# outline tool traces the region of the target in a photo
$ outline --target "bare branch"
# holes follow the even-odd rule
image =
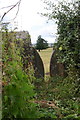
[[[19,5],[20,7],[21,0],[19,0],[15,5],[11,5],[11,8],[6,12],[5,12],[1,18],[0,23],[6,15],[7,14],[18,5],[18,10],[16,14],[16,16],[17,16],[19,9]],[[9,6],[8,5],[8,7],[9,7]],[[16,17],[15,16],[15,18],[16,18]]]
[[[12,5],[8,6],[0,8],[0,10],[3,9],[8,8],[13,6],[15,5]]]
[[[18,9],[14,18],[13,17],[13,21],[17,16],[19,11],[21,0],[20,1],[18,5]]]

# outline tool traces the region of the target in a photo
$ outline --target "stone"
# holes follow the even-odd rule
[[[22,59],[23,66],[24,72],[25,70],[27,74],[28,72],[28,67],[33,66],[34,72],[34,76],[37,78],[44,78],[44,68],[42,60],[36,49],[32,47],[31,40],[29,33],[26,31],[21,31],[16,33],[17,45],[18,49],[20,49],[20,55]]]
[[[58,63],[57,60],[56,51],[54,49],[53,51],[50,62],[50,76],[53,77],[59,75],[60,76],[64,76],[64,71],[65,73],[64,69],[64,65],[62,63]]]
[[[29,33],[28,31],[17,31],[15,35],[16,37],[16,39],[20,39],[25,40],[23,39],[28,39],[29,36],[30,38]]]
[[[41,58],[39,54],[35,48],[33,48],[33,62],[32,62],[34,70],[34,76],[37,78],[44,78],[44,66]]]
[[[42,60],[39,54],[36,50],[36,49],[31,47],[27,44],[26,43],[24,47],[25,47],[23,54],[22,52],[23,67],[25,71],[26,69],[27,71],[28,66],[31,66],[29,65],[33,66],[34,72],[34,76],[37,78],[44,78],[44,68]]]
[[[26,31],[20,31],[16,33],[16,38],[17,40],[16,45],[17,43],[17,48],[20,49],[20,55],[22,60],[23,66],[24,71],[27,71],[28,66],[32,60],[31,61],[32,57],[31,59],[32,52],[31,45],[31,39],[29,33]]]

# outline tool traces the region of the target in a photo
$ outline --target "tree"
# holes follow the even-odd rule
[[[38,39],[36,45],[36,49],[40,51],[41,50],[48,48],[48,44],[47,41],[42,38],[40,34],[38,37]]]
[[[80,58],[79,54],[80,38],[80,30],[79,32],[80,26],[80,0],[79,1],[77,0],[77,1],[73,3],[74,2],[69,3],[65,2],[66,3],[62,2],[61,2],[57,5],[53,4],[55,3],[49,2],[46,4],[49,5],[49,9],[50,13],[44,14],[45,15],[49,17],[49,19],[50,19],[54,20],[55,18],[58,28],[57,26],[57,31],[58,37],[56,46],[58,58],[59,61],[65,63],[63,64],[67,64],[67,68],[73,67],[77,69],[78,71],[79,69],[79,56]]]

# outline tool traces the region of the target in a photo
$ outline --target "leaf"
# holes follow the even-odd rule
[[[59,47],[60,52],[62,49],[62,47]]]

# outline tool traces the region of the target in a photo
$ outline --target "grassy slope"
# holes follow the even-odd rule
[[[50,63],[50,59],[52,54],[53,49],[51,48],[47,48],[49,49],[41,50],[39,53],[42,59],[44,65],[45,73],[51,72],[49,70]]]

